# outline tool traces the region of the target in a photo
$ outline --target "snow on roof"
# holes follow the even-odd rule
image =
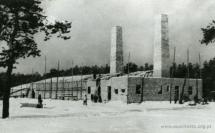
[[[58,77],[58,82],[64,82],[62,81],[66,82],[79,81],[82,79],[83,80],[91,80],[93,79],[93,75],[92,74],[90,75],[80,75],[70,76]],[[114,74],[100,74],[96,76],[99,77],[103,80],[108,80],[113,77],[119,77],[128,76],[128,74],[125,74],[118,73]],[[129,73],[129,76],[133,76],[137,77],[147,75],[147,77],[152,77],[152,71],[139,71],[135,72]],[[52,77],[54,78],[50,78],[42,80],[35,82],[33,83],[42,83],[47,82],[45,83],[53,82],[57,82],[57,77]],[[26,88],[30,88],[31,84],[32,83],[28,83],[28,84],[19,85],[11,88],[14,90],[17,90]]]
[[[86,80],[94,77],[91,76],[93,75],[81,75],[83,76],[79,75],[75,75],[77,76],[70,76],[58,77],[58,81],[60,82],[64,81],[65,82],[78,81],[82,79],[82,80]],[[52,82],[57,82],[57,77],[52,77],[54,78],[51,78],[43,80],[41,80],[33,83],[41,83],[46,81],[45,80],[47,81],[46,82],[51,82],[52,79]]]
[[[11,88],[13,90],[18,90],[28,88],[30,88],[31,83],[27,83],[29,84],[24,84],[16,86]]]
[[[83,80],[85,80],[93,78],[93,76],[91,75],[81,75],[83,76],[79,75],[75,75],[77,76],[70,76],[58,77],[58,82],[63,82],[64,80],[64,82],[79,81],[82,79]],[[26,88],[30,88],[31,84],[31,83],[26,83],[28,84],[24,84],[16,86],[11,88],[13,90],[17,90]],[[52,81],[53,82],[57,82],[57,77],[52,77],[54,78],[50,78],[48,79],[42,80],[35,82],[32,83],[43,83],[46,81],[46,83],[48,83]]]

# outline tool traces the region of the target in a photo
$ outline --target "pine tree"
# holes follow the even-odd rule
[[[49,23],[46,16],[44,15],[44,11],[41,5],[41,0],[0,0],[0,41],[6,44],[6,46],[2,46],[2,50],[0,54],[0,66],[6,68],[6,85],[3,91],[3,105],[2,118],[6,118],[9,117],[9,105],[10,89],[12,80],[11,77],[14,66],[18,59],[32,56],[33,57],[40,56],[40,51],[37,46],[34,35],[40,32],[44,32],[44,41],[49,40],[55,33],[58,37],[66,40],[71,38],[66,34],[70,32],[71,24],[69,21],[61,22],[56,21],[55,23]]]

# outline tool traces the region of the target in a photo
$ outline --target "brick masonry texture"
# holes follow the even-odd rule
[[[154,56],[153,60],[154,64],[154,70],[153,77],[169,77],[170,58],[169,47],[169,43],[168,26],[168,16],[164,14],[162,14],[162,15],[156,18],[155,31],[154,48]]]
[[[171,90],[171,99],[174,100],[175,92],[175,87],[178,86],[179,88],[179,94],[182,92],[182,88],[185,80],[182,78],[145,78],[145,79],[138,77],[130,77],[128,81],[129,86],[128,87],[128,103],[136,103],[141,102],[141,94],[136,94],[136,85],[141,85],[141,87],[143,90],[143,101],[166,101],[170,100],[170,88]],[[198,98],[202,98],[202,80],[200,79],[187,79],[186,84],[184,90],[184,96],[188,96],[192,101],[196,94],[198,88]],[[190,96],[188,93],[188,89],[190,85],[192,88],[192,93]],[[159,90],[160,92],[162,88],[162,92],[163,93],[159,94]],[[172,88],[171,86],[172,84]],[[179,99],[179,95],[178,96]]]
[[[111,33],[111,46],[110,63],[110,72],[111,74],[118,73],[122,73],[123,71],[123,42],[122,31],[122,27],[118,26],[116,26],[112,28]]]

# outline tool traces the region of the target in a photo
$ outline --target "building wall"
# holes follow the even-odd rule
[[[175,87],[177,86],[179,87],[178,100],[185,80],[182,78],[153,78],[133,77],[121,76],[119,77],[113,77],[109,79],[102,79],[100,83],[101,89],[101,96],[103,102],[108,101],[108,87],[111,87],[111,100],[118,100],[123,101],[129,103],[138,103],[144,101],[168,101],[171,95],[172,102],[174,100],[175,92]],[[96,86],[96,80],[86,80],[81,82],[82,81],[64,82],[65,83],[59,82],[58,86],[59,86],[57,91],[57,83],[55,82],[49,83],[48,81],[46,84],[46,88],[44,87],[45,83],[35,83],[32,85],[34,90],[35,90],[36,98],[38,97],[38,94],[41,94],[42,98],[51,98],[56,99],[56,92],[59,100],[63,96],[67,95],[70,97],[65,97],[65,99],[71,100],[75,98],[78,99],[82,99],[86,93],[89,99],[91,99],[91,94],[95,94],[97,89]],[[198,98],[202,97],[202,79],[190,79],[185,81],[186,83],[184,91],[184,95],[192,100],[196,94],[196,88],[198,88]],[[16,93],[20,95],[24,92],[26,94],[26,89],[22,91]],[[189,86],[193,87],[192,88],[192,94],[189,94]],[[89,86],[91,91],[88,93]],[[158,93],[162,91],[162,93]],[[81,88],[82,85],[82,90]]]
[[[124,102],[127,102],[127,95],[128,81],[128,77],[126,76],[122,76],[124,77],[115,77],[111,78],[111,93],[112,97],[111,100],[120,100]],[[118,94],[116,94],[115,90],[118,90]]]
[[[140,85],[141,89],[142,87],[142,78],[138,77],[129,77],[128,80],[128,91],[127,89],[128,93],[128,103],[137,103],[141,102],[141,94],[136,93],[136,86],[139,85]]]
[[[104,101],[108,101],[108,87],[111,87],[111,100],[120,100],[126,102],[127,100],[127,77],[114,77],[110,79],[102,79],[100,83],[101,91],[101,95],[103,103]],[[94,80],[91,80],[87,81],[87,88],[91,87],[91,91],[90,95],[89,93],[87,94],[88,98],[89,99],[90,99],[92,94],[95,94],[96,88],[97,90],[96,85],[96,81]],[[117,94],[115,91],[116,89],[118,92]]]
[[[145,78],[145,79],[138,77],[130,77],[128,81],[129,82],[128,91],[128,102],[131,103],[136,103],[141,102],[141,94],[137,94],[136,89],[137,85],[141,85],[141,89],[143,89],[142,101],[166,101],[170,100],[170,91],[171,93],[171,97],[172,101],[174,100],[175,92],[175,87],[178,86],[179,88],[178,99],[181,92],[182,92],[182,88],[185,80],[182,78],[173,78],[175,79],[167,78]],[[201,98],[202,96],[202,80],[200,79],[188,79],[190,80],[186,80],[186,84],[184,90],[184,96],[189,97],[192,101],[196,93],[196,88],[198,88],[198,98]],[[188,89],[190,85],[192,88],[192,93],[190,96],[188,93]],[[162,93],[159,94],[159,93],[162,89]],[[172,86],[171,88],[171,84],[172,82]]]
[[[86,92],[88,100],[89,99],[91,99],[91,95],[94,95],[96,92],[96,81],[94,80],[88,80],[86,84],[86,88],[87,88]],[[90,89],[90,92],[88,92],[88,89]]]
[[[102,101],[108,101],[108,86],[111,86],[110,80],[101,80],[101,93]]]

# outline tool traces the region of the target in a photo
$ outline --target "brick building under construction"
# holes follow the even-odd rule
[[[163,14],[156,19],[155,36],[154,46],[153,69],[152,71],[140,71],[132,73],[126,74],[123,73],[123,42],[122,27],[118,26],[112,28],[111,33],[111,43],[110,66],[110,74],[102,74],[93,79],[93,75],[88,75],[67,77],[53,78],[40,81],[12,88],[11,96],[18,96],[24,93],[30,97],[31,97],[32,93],[35,93],[36,98],[38,94],[41,94],[43,98],[66,99],[82,99],[86,94],[89,100],[93,96],[100,97],[101,101],[120,100],[129,103],[139,103],[143,101],[164,101],[183,98],[181,96],[182,92],[184,97],[193,100],[195,96],[202,99],[202,79],[178,78],[170,77],[170,67],[171,63],[170,58],[168,24],[168,16]]]

